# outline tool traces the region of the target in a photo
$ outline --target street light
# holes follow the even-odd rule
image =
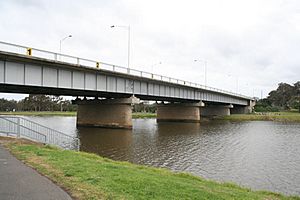
[[[205,88],[207,85],[207,60],[197,59],[195,59],[194,62],[204,62],[205,72]]]
[[[127,70],[129,74],[130,62],[130,26],[129,25],[127,26],[113,25],[112,24],[111,28],[124,28],[128,30],[128,66],[127,64],[128,69]]]
[[[61,55],[62,43],[65,39],[73,37],[71,36],[73,35],[69,35],[65,37],[60,40],[60,53]]]
[[[231,74],[226,75],[230,77],[235,77],[236,79],[236,92],[238,95],[239,90],[238,92],[239,88],[239,77],[237,76],[231,75],[233,74]]]

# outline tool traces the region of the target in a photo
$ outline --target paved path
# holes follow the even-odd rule
[[[13,156],[5,149],[0,145],[0,199],[3,200],[71,200],[71,197],[59,187],[46,178],[39,174],[34,170],[28,167],[18,160]]]

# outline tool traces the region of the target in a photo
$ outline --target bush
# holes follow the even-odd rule
[[[254,107],[254,111],[257,112],[278,112],[281,110],[277,107],[271,106],[263,106],[257,105]]]

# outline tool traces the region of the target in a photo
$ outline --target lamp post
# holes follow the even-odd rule
[[[235,75],[228,74],[229,77],[235,77],[236,79],[236,94],[238,94],[239,86],[239,77],[237,76],[233,76]]]
[[[207,60],[197,59],[195,59],[194,62],[203,62],[204,63],[205,71],[205,88],[207,85]]]
[[[73,37],[71,36],[73,35],[69,35],[65,37],[60,40],[60,53],[61,55],[62,43],[65,39]]]
[[[129,74],[130,70],[129,72],[130,66],[130,26],[128,25],[129,26],[112,25],[111,28],[123,28],[127,29],[128,33],[128,59],[127,70]]]

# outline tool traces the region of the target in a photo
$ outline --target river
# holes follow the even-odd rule
[[[204,122],[200,124],[192,123],[156,123],[156,119],[133,119],[133,130],[90,128],[76,128],[76,117],[25,117],[32,120],[71,135],[79,135],[81,144],[81,151],[92,152],[115,160],[128,161],[134,163],[152,166],[169,168],[174,171],[181,171],[188,172],[201,177],[218,181],[234,182],[242,186],[249,187],[255,190],[267,190],[292,195],[300,195],[300,124],[294,123],[272,122],[267,121],[237,122],[220,121]]]

